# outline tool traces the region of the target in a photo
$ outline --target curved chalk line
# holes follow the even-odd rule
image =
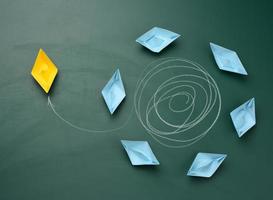
[[[96,133],[100,133],[113,132],[121,129],[125,127],[128,123],[132,115],[133,111],[133,109],[131,109],[129,116],[125,122],[120,126],[116,128],[104,130],[99,130],[89,129],[78,126],[71,122],[67,120],[55,110],[54,106],[51,101],[50,96],[48,96],[48,104],[49,106],[52,110],[56,116],[68,125],[78,130],[83,132]]]
[[[164,58],[154,62],[147,67],[148,72],[143,72],[144,77],[139,80],[137,84],[137,88],[134,95],[134,105],[136,114],[140,122],[147,132],[158,142],[165,147],[174,148],[178,148],[190,146],[198,141],[206,135],[216,122],[219,116],[221,108],[221,96],[220,91],[215,81],[205,69],[199,64],[188,60],[176,58]],[[166,101],[168,101],[168,107],[171,112],[178,113],[189,112],[188,116],[180,124],[176,124],[168,119],[164,118],[160,112],[160,104]],[[180,139],[180,137],[187,135],[189,131],[198,125],[210,114],[213,109],[216,109],[217,113],[212,123],[203,131],[196,130],[200,132],[197,136],[191,137],[188,139]],[[162,73],[173,70],[178,70],[180,69],[192,70],[192,73],[185,73],[172,76],[161,83],[155,91],[151,91],[150,86],[154,85],[154,82],[159,80],[153,80]],[[195,87],[204,92],[203,93],[205,98],[205,104],[199,115],[192,119],[193,114],[195,110],[195,102],[198,98]],[[187,97],[186,106],[184,109],[174,109],[172,105],[174,98],[180,95]],[[162,125],[172,130],[170,131],[166,131],[156,128],[150,118],[152,114],[156,116],[162,127]],[[144,103],[145,95],[149,91],[148,101]],[[171,138],[174,136],[179,137],[179,139]],[[195,81],[190,79],[197,79]],[[207,83],[205,85],[201,83]]]

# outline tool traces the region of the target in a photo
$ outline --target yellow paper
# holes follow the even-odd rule
[[[34,78],[44,90],[47,94],[48,93],[54,80],[56,75],[57,75],[58,71],[57,67],[55,65],[46,54],[42,49],[40,49],[37,57],[31,72],[31,74]]]

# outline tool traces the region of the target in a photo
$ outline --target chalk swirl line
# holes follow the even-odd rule
[[[199,64],[188,60],[177,58],[164,58],[151,63],[143,73],[144,76],[138,81],[136,90],[134,94],[134,106],[137,117],[144,128],[155,140],[165,147],[174,148],[180,148],[189,146],[195,143],[201,139],[206,135],[216,122],[219,116],[221,108],[221,95],[218,87],[215,81],[205,69]],[[178,97],[184,97],[185,100],[182,108],[175,108],[173,104]],[[166,116],[166,112],[176,116],[176,120],[169,116]],[[213,119],[211,123],[205,120],[209,116]],[[199,108],[203,101],[203,108]]]

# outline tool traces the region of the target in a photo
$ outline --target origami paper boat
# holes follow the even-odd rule
[[[179,37],[180,37],[180,35],[171,31],[162,28],[156,27],[152,28],[152,29],[145,33],[143,35],[136,39],[136,43],[137,42],[150,50],[154,52],[158,53],[167,46]]]
[[[206,153],[198,153],[193,162],[187,174],[189,176],[207,177],[207,178],[212,176],[227,156],[226,154],[222,154]]]
[[[111,114],[115,113],[114,112],[120,104],[125,97],[126,96],[125,91],[121,77],[119,69],[117,69],[114,73],[111,78],[105,86],[101,92],[104,99]]]
[[[121,142],[128,155],[132,165],[159,165],[159,162],[153,153],[147,141],[137,141],[121,140]]]
[[[40,49],[38,54],[31,72],[31,74],[35,80],[36,80],[46,93],[48,93],[58,72],[58,70],[54,63],[51,60],[42,49]]]
[[[210,43],[210,46],[216,62],[218,66],[221,70],[232,72],[240,74],[247,75],[247,73],[238,56],[236,52],[223,47],[213,43]]]
[[[239,137],[241,137],[251,128],[256,124],[255,104],[255,99],[253,98],[252,98],[231,112],[230,115],[232,119],[233,124],[236,130]]]

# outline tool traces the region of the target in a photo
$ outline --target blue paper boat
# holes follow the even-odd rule
[[[227,71],[244,75],[247,75],[247,73],[238,56],[236,52],[225,48],[216,44],[212,43],[210,43],[210,46],[216,62],[218,66],[221,70]]]
[[[111,114],[115,113],[114,112],[125,97],[126,96],[125,91],[121,77],[119,69],[117,69],[111,78],[105,86],[101,92],[104,99]]]
[[[193,162],[187,174],[188,176],[207,177],[207,178],[212,176],[227,156],[226,154],[222,154],[206,153],[198,153]]]
[[[128,155],[132,165],[159,165],[159,162],[153,153],[147,141],[137,141],[121,140],[121,142]]]
[[[171,31],[162,28],[156,27],[153,28],[138,38],[137,38],[136,42],[137,42],[150,50],[154,52],[158,53],[172,42],[177,39],[180,35]]]
[[[253,98],[252,98],[231,112],[230,115],[232,119],[233,124],[236,130],[239,137],[241,137],[251,128],[256,124],[255,104],[255,99]]]

